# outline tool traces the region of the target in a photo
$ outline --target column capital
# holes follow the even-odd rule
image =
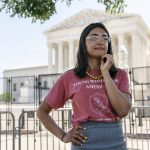
[[[60,41],[56,43],[58,46],[63,46],[63,41]]]
[[[52,43],[47,43],[48,48],[51,49],[53,45]]]
[[[140,35],[138,32],[134,31],[132,33],[131,31],[131,35],[130,33],[131,37],[135,36],[139,37]]]
[[[70,44],[75,42],[75,40],[73,39],[69,40],[68,39],[68,43],[70,43]]]

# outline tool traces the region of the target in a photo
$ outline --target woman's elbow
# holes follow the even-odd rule
[[[42,102],[37,110],[36,115],[39,119],[42,119],[43,116],[47,114],[49,114],[52,109],[49,105],[48,107],[48,104],[46,102]]]
[[[42,115],[42,110],[39,108],[38,107],[36,114],[37,118],[39,118],[40,119]]]
[[[119,117],[123,118],[127,116],[129,113],[132,105],[130,103],[126,108],[122,109],[123,110],[118,113]]]
[[[123,118],[127,116],[129,112],[130,111],[125,111],[127,112],[122,112],[118,114],[120,118]]]

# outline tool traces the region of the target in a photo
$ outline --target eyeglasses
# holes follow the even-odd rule
[[[88,36],[85,38],[91,42],[96,42],[101,40],[106,43],[109,43],[111,40],[111,38],[107,36],[99,36],[95,35],[92,35]]]

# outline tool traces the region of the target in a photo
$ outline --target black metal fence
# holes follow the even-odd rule
[[[133,105],[138,107],[139,106],[150,106],[150,67],[140,67],[138,68],[132,68],[131,71],[131,77],[132,85],[131,83],[132,89],[132,93],[133,101],[134,99]],[[140,113],[141,116],[142,114],[142,117],[150,117],[150,111],[148,110],[142,109],[144,110],[139,109],[137,113],[138,117]]]
[[[10,105],[17,104],[31,104],[37,107],[44,97],[52,87],[54,83],[60,75],[61,74],[44,74],[46,75],[32,76],[23,76],[7,78],[0,78],[0,103],[9,105],[10,109]],[[150,73],[150,66],[146,66],[148,67],[143,67],[133,68],[126,71],[129,73],[131,91],[134,102],[133,102],[135,106],[141,105],[144,106],[150,106],[150,77],[149,79]]]
[[[13,114],[12,113],[7,111],[5,112],[0,112],[0,150],[31,150],[29,149],[36,150],[70,150],[70,144],[65,144],[63,143],[51,134],[41,123],[36,116],[36,110],[28,110],[30,111],[25,111],[20,114],[19,118],[15,118]],[[150,118],[148,117],[143,117],[141,116],[137,117],[137,114],[138,110],[150,110],[150,107],[146,107],[145,106],[141,107],[133,107],[131,111],[127,117],[122,120],[122,126],[124,134],[128,149],[149,150],[150,150]],[[53,117],[56,122],[64,131],[68,131],[71,127],[71,119],[72,109],[70,108],[64,108],[58,110],[52,111],[50,115]]]

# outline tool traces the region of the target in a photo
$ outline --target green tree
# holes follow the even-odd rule
[[[0,101],[5,102],[10,102],[11,98],[11,94],[8,92],[1,94],[0,97]]]
[[[56,13],[56,8],[55,6],[58,0],[1,0],[0,3],[0,12],[3,10],[7,13],[12,17],[16,16],[17,15],[22,18],[32,18],[32,21],[35,22],[38,20],[42,22],[43,22],[50,19],[50,17]],[[125,0],[97,0],[98,3],[102,3],[105,6],[106,12],[115,13],[119,13],[124,12],[124,8],[127,6],[124,1]],[[70,6],[73,0],[59,0],[62,2],[66,2],[66,6]]]

